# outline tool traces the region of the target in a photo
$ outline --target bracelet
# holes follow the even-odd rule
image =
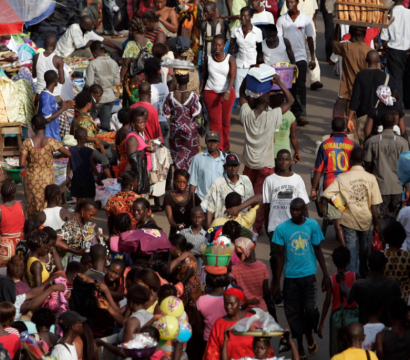
[[[298,156],[300,154],[298,153],[294,153],[294,156]]]
[[[228,91],[227,89],[226,93],[230,94],[231,91]]]
[[[312,188],[311,192],[314,193],[312,192],[317,193],[317,190],[313,189]]]

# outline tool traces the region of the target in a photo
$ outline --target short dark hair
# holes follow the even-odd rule
[[[54,184],[50,184],[45,187],[45,199],[48,204],[50,204],[55,198],[61,194],[61,191],[58,185]]]
[[[137,279],[141,281],[146,285],[152,290],[157,293],[160,288],[161,284],[161,283],[156,273],[152,269],[148,268],[145,268],[140,270],[137,274]]]
[[[145,117],[147,112],[148,111],[144,108],[140,106],[139,107],[132,109],[131,108],[128,114],[128,118],[130,123],[135,123],[139,117]]]
[[[369,256],[368,261],[368,268],[374,272],[380,273],[383,273],[387,260],[385,256],[382,252],[378,251],[373,251]]]
[[[345,267],[345,266],[349,265],[351,259],[351,255],[349,250],[345,247],[344,246],[340,246],[335,249],[334,250],[332,254],[332,259],[336,267],[341,268]]]
[[[160,305],[162,301],[166,298],[170,296],[177,296],[177,290],[175,286],[171,284],[163,284],[158,291],[157,295],[158,299],[158,304]]]
[[[278,151],[277,154],[276,158],[280,157],[279,156],[279,155],[286,154],[288,154],[291,158],[291,154],[289,150],[285,149],[282,149]]]
[[[241,236],[242,227],[241,226],[238,222],[234,220],[231,220],[226,222],[223,226],[222,230],[222,234],[230,238],[230,239],[233,243],[235,240]]]
[[[46,83],[46,87],[47,86],[55,81],[58,77],[58,75],[56,71],[52,70],[49,70],[44,73],[44,79]]]
[[[55,316],[51,310],[43,307],[38,309],[33,313],[31,320],[37,327],[38,328],[42,326],[47,326],[45,327],[49,328],[54,324],[56,320]]]
[[[85,90],[82,90],[75,98],[75,108],[78,109],[83,109],[88,103],[92,102],[92,96],[90,92]]]
[[[129,119],[129,115],[130,109],[128,108],[123,108],[118,111],[118,120],[122,125],[126,125],[130,123]]]
[[[393,221],[387,225],[383,232],[383,236],[385,240],[386,243],[393,247],[400,248],[406,239],[407,235],[405,230],[403,226],[400,222],[396,221]]]
[[[45,117],[42,115],[34,115],[32,118],[31,123],[34,128],[35,126],[35,130],[44,130],[46,127],[47,122],[46,121]]]
[[[277,28],[275,24],[268,24],[270,25],[266,25],[265,28],[265,33],[270,32],[277,32]]]
[[[179,176],[185,177],[184,178],[188,181],[189,181],[190,175],[188,171],[184,169],[178,169],[174,171],[174,175],[173,178],[175,182],[177,178]]]
[[[75,132],[75,134],[74,136],[76,140],[86,140],[87,136],[87,130],[85,128],[79,127],[78,127]]]
[[[69,277],[74,277],[74,275],[79,273],[81,274],[85,273],[85,270],[81,262],[75,261],[70,261],[67,266],[66,272],[66,276]]]
[[[144,64],[144,74],[146,74],[148,76],[153,76],[157,75],[161,68],[160,61],[158,58],[152,57],[147,59],[146,60]]]
[[[15,316],[16,310],[14,306],[11,302],[7,301],[5,301],[0,303],[0,324],[4,327],[8,327],[13,321]]]
[[[345,119],[341,117],[334,117],[332,121],[332,130],[335,131],[340,132],[344,131],[344,130],[346,126]]]
[[[96,261],[101,260],[107,257],[107,249],[104,245],[100,244],[95,244],[90,247],[90,252],[91,260],[92,262]]]
[[[102,42],[97,40],[98,41],[93,41],[90,46],[91,53],[92,52],[96,51],[100,51],[104,48]]]
[[[408,310],[406,302],[401,298],[392,298],[390,301],[388,309],[389,316],[393,319],[397,320],[401,320],[406,323],[406,321]]]
[[[389,111],[383,115],[382,118],[381,122],[384,128],[390,128],[394,126],[395,124],[395,116],[393,112]]]
[[[94,200],[90,199],[83,199],[79,204],[78,202],[75,211],[79,213],[80,211],[84,209],[91,208],[98,209],[98,207]]]
[[[252,17],[254,13],[254,11],[251,7],[247,6],[245,7],[243,7],[240,11],[241,15],[242,13],[247,11],[250,15]]]
[[[130,171],[125,171],[118,177],[117,182],[118,182],[122,185],[120,186],[124,188],[126,187],[133,183],[138,177],[138,176],[135,172],[128,170]]]
[[[119,258],[116,258],[112,260],[109,266],[115,265],[119,265],[123,270],[126,268],[126,264],[125,264],[124,260],[123,260]]]
[[[150,290],[144,286],[140,285],[132,285],[128,290],[127,295],[127,299],[128,303],[133,303],[138,305],[145,304],[150,298]]]
[[[192,250],[194,247],[195,246],[191,243],[188,243],[188,242],[185,236],[181,234],[174,234],[169,237],[169,239],[172,245],[175,246],[179,247],[183,252]]]
[[[233,207],[241,205],[242,201],[242,199],[241,195],[235,192],[230,192],[225,198],[225,205],[226,209],[229,209]]]
[[[217,7],[216,6],[216,2],[212,1],[209,1],[204,4],[204,8],[207,7],[211,7],[213,11],[215,11]]]
[[[48,226],[46,227],[45,227],[41,230],[44,232],[48,235],[49,239],[49,243],[52,240],[57,240],[57,232],[52,228]]]
[[[132,222],[130,215],[127,213],[122,213],[115,216],[114,221],[114,227],[117,231],[119,233],[125,232],[129,230],[131,226]]]
[[[36,230],[32,231],[26,238],[27,242],[27,247],[33,252],[49,243],[49,236],[44,231],[36,229]]]
[[[162,43],[157,43],[153,46],[152,51],[153,56],[160,59],[169,52],[169,49],[167,45]],[[143,18],[144,16],[147,13],[144,13]]]
[[[220,275],[208,274],[207,274],[206,277],[206,286],[212,288],[212,289],[226,287],[230,284],[229,278],[227,274]]]
[[[140,198],[136,199],[133,203],[133,205],[141,204],[142,205],[146,208],[144,209],[150,209],[151,205],[150,205],[149,201],[144,198]]]
[[[142,17],[143,21],[144,19],[152,23],[153,22],[157,23],[157,16],[154,11],[153,11],[150,10],[143,13]]]
[[[226,39],[225,36],[222,35],[222,34],[218,34],[214,36],[213,41],[217,40],[221,40],[225,43],[226,43]],[[210,1],[206,4],[215,4],[214,2]]]
[[[24,235],[27,240],[27,236],[33,231],[37,229],[41,226],[41,223],[37,220],[38,219],[33,217],[26,220],[25,219],[24,226]]]
[[[365,156],[365,152],[362,148],[358,147],[357,147],[353,149],[351,153],[351,156],[350,161],[351,159],[351,164],[355,164],[355,165],[363,163]]]
[[[11,201],[14,194],[15,195],[16,194],[16,190],[17,190],[16,184],[12,181],[7,179],[3,184],[1,187],[1,190],[0,190],[2,198],[4,202]]]
[[[94,84],[90,86],[88,90],[90,94],[102,94],[104,90],[103,89],[101,85],[99,84]]]

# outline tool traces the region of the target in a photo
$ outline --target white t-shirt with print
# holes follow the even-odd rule
[[[376,335],[380,332],[386,327],[383,323],[369,323],[365,325],[364,324],[364,329],[365,339],[362,344],[362,349],[367,350],[372,350],[372,347],[376,341]]]
[[[159,122],[165,122],[168,120],[167,119],[164,114],[163,109],[164,103],[169,93],[168,87],[166,84],[162,83],[157,83],[159,84],[151,84],[151,104],[157,109],[158,113]]]
[[[251,23],[254,24],[265,24],[269,23],[271,24],[275,24],[274,18],[272,13],[265,9],[260,13],[254,13],[252,18],[251,19]]]
[[[51,356],[55,357],[60,360],[78,360],[78,356],[74,345],[64,344],[59,343],[54,346],[54,347],[52,351]]]
[[[270,212],[269,217],[268,232],[276,231],[275,230],[277,226],[291,218],[290,211],[290,204],[293,199],[298,198],[302,198],[307,205],[309,203],[309,199],[304,182],[301,176],[295,173],[289,177],[279,176],[275,173],[266,178],[263,185],[263,204],[270,204]]]

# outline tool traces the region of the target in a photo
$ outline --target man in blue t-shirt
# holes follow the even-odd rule
[[[42,92],[40,96],[39,101],[38,114],[44,116],[47,122],[45,131],[45,135],[55,139],[61,142],[60,131],[59,116],[65,111],[73,107],[74,103],[72,100],[68,101],[63,101],[60,109],[58,109],[57,102],[53,94],[53,92],[59,81],[57,72],[53,70],[49,70],[44,73],[44,79],[46,83],[46,88]]]
[[[320,314],[317,305],[317,286],[316,282],[317,262],[318,261],[323,273],[322,290],[326,288],[326,284],[329,280],[325,262],[321,248],[320,243],[324,238],[319,225],[316,220],[305,218],[306,205],[303,199],[295,198],[290,204],[290,210],[291,218],[276,227],[272,241],[276,244],[278,252],[275,283],[273,289],[273,297],[280,291],[280,280],[283,270],[284,274],[283,294],[285,314],[294,338],[297,338],[299,355],[305,357],[305,351],[303,345],[303,337],[305,333],[308,344],[309,353],[313,354],[318,351],[318,347],[313,337],[312,331],[317,329]]]

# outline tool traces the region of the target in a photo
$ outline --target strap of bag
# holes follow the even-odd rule
[[[365,350],[366,354],[367,360],[370,360],[370,355],[368,350]]]

